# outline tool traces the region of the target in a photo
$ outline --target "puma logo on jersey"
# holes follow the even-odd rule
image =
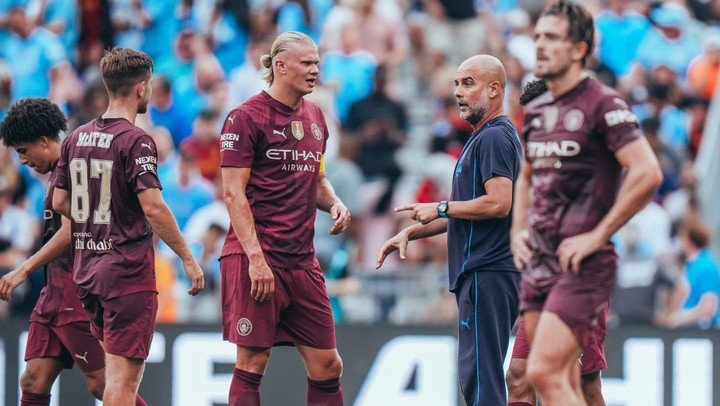
[[[235,117],[234,115],[232,116],[228,116],[228,121],[230,121],[232,125],[234,125],[234,121]]]
[[[74,357],[78,359],[83,360],[86,364],[88,363],[87,356],[88,352],[86,351],[82,356],[78,354],[74,354]]]
[[[150,147],[152,146],[146,143],[141,143],[141,147],[144,147],[150,149],[152,151],[153,151],[152,147]]]
[[[284,128],[281,130],[283,131],[273,130],[273,134],[281,135],[283,138],[287,139],[286,135],[284,134],[286,130],[286,128]]]

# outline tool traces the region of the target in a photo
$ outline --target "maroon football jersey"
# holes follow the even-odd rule
[[[538,97],[526,106],[523,133],[526,159],[532,167],[532,203],[529,221],[531,233],[531,240],[536,256],[554,258],[558,245],[565,238],[593,230],[614,204],[621,179],[622,167],[613,154],[625,145],[641,137],[636,118],[626,101],[614,90],[590,78],[586,78],[571,90],[555,99],[549,91]],[[533,272],[557,273],[561,270],[554,265],[552,269],[534,269]],[[614,247],[609,243],[600,251],[613,256]],[[557,264],[557,260],[548,262]]]
[[[263,91],[230,112],[224,124],[221,139],[221,166],[252,169],[246,192],[254,218],[257,235],[266,259],[271,266],[288,269],[312,269],[315,263],[313,241],[321,157],[325,151],[328,134],[323,114],[317,106],[310,102],[303,100],[298,108],[294,110],[271,97],[267,92]],[[244,252],[231,226],[221,256]]]
[[[45,274],[46,282],[45,287],[41,290],[40,295],[31,315],[30,321],[57,326],[79,321],[88,321],[79,299],[72,276],[72,251],[68,250],[65,254],[50,262],[45,267]],[[47,243],[61,227],[61,216],[52,210],[53,187],[57,176],[57,161],[53,163],[44,201],[43,245]]]
[[[142,130],[123,118],[102,119],[98,118],[76,129],[63,143],[55,186],[66,190],[70,193],[74,259],[74,279],[77,285],[94,294],[107,298],[111,298],[143,291],[156,291],[154,274],[154,253],[151,230],[140,205],[137,195],[142,190],[161,187],[157,174],[157,151],[154,141]]]

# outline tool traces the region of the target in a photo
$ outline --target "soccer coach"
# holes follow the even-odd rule
[[[518,315],[520,274],[515,267],[510,249],[509,234],[512,221],[513,185],[519,173],[522,153],[516,130],[503,111],[503,99],[506,81],[506,75],[503,65],[497,58],[487,55],[479,55],[468,59],[461,64],[455,76],[455,96],[462,118],[472,125],[473,133],[464,147],[454,171],[451,200],[437,203],[420,203],[397,207],[396,211],[410,211],[410,217],[420,223],[404,229],[384,244],[379,252],[377,264],[378,269],[389,254],[398,249],[403,260],[408,242],[448,232],[449,272],[450,290],[455,293],[459,311],[458,377],[464,399],[468,405],[506,405],[506,397],[503,366],[511,329]]]

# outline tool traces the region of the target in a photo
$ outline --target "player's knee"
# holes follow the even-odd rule
[[[508,391],[511,396],[516,395],[521,395],[527,392],[531,391],[530,385],[526,378],[525,373],[526,371],[524,367],[518,363],[511,360],[510,366],[506,375],[506,380]]]
[[[105,387],[105,381],[100,377],[88,377],[86,381],[88,389],[92,396],[99,400],[102,400]]]
[[[21,391],[31,393],[35,393],[39,394],[48,392],[50,385],[44,382],[44,380],[40,374],[32,369],[28,367],[23,373],[20,379],[20,383]]]
[[[550,368],[548,364],[537,360],[530,360],[527,365],[526,378],[529,384],[537,390],[542,392],[555,386],[559,383],[558,378],[559,378],[557,372]]]

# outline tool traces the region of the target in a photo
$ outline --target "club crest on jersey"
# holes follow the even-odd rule
[[[558,108],[554,106],[551,106],[544,109],[544,128],[546,132],[550,132],[554,130],[556,126],[559,116],[559,112]]]
[[[566,114],[564,118],[563,123],[565,129],[570,132],[574,132],[580,129],[584,122],[584,114],[581,110],[577,109],[572,109]]]
[[[322,133],[319,127],[316,123],[312,123],[311,126],[311,132],[315,139],[319,141],[322,140]]]
[[[252,329],[252,324],[249,319],[245,318],[241,318],[240,320],[239,318],[237,325],[237,329],[238,333],[242,336],[247,336],[251,333]]]
[[[291,124],[291,128],[293,136],[298,140],[302,140],[304,136],[304,129],[302,123],[299,121],[293,121]]]

